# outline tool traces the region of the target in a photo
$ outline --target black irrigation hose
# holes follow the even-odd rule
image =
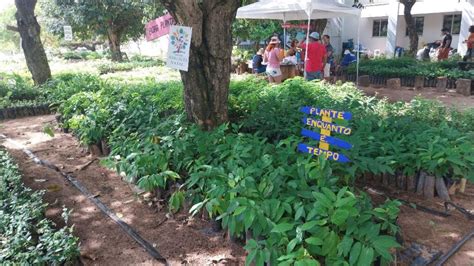
[[[129,236],[143,247],[153,258],[166,264],[166,260],[149,242],[144,239],[129,225],[121,219],[104,204],[100,200],[95,197],[75,178],[71,176],[60,171],[58,167],[46,161],[40,159],[29,150],[22,145],[13,140],[9,139],[4,135],[0,133],[0,139],[4,139],[9,142],[21,149],[24,153],[28,155],[36,164],[42,165],[58,172],[70,182],[84,195],[91,201],[105,214],[110,218],[124,230]]]
[[[448,217],[452,215],[446,212],[443,212],[433,209],[416,204],[405,200],[394,197],[392,197],[392,198],[397,200],[414,209],[422,211],[428,213],[438,216],[443,217]]]
[[[448,205],[450,205],[454,207],[456,209],[462,213],[470,220],[474,220],[474,213],[473,213],[462,207],[451,202],[445,202],[444,204],[446,212],[448,211]]]
[[[471,232],[466,235],[459,241],[455,244],[453,246],[448,252],[439,259],[435,265],[436,266],[441,266],[455,253],[470,239],[474,236],[474,228]]]
[[[389,196],[384,193],[378,192],[380,196],[381,195],[382,195],[390,199],[394,199],[397,200],[401,202],[407,206],[413,208],[413,209],[422,211],[428,213],[438,216],[443,217],[447,217],[451,216],[447,211],[443,212],[433,209],[416,204],[393,196]]]

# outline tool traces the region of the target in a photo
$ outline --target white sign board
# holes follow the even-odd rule
[[[189,52],[191,43],[192,29],[191,27],[177,26],[172,25],[170,29],[169,36],[169,40],[167,60],[167,66],[179,70],[188,71],[189,57]]]
[[[72,27],[67,25],[63,27],[64,31],[64,40],[67,41],[72,41],[73,39]]]

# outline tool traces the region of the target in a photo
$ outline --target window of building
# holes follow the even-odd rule
[[[443,28],[446,28],[450,30],[451,34],[458,34],[460,33],[461,19],[461,14],[454,14],[452,15],[445,15],[443,21]]]
[[[382,19],[378,20],[374,20],[373,23],[373,37],[382,37],[387,36],[388,20],[386,19]]]
[[[416,17],[414,18],[415,22],[415,25],[416,31],[419,36],[423,35],[424,21],[424,17]],[[408,26],[406,29],[406,36],[408,36]]]

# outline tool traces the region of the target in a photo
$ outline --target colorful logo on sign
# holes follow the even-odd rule
[[[318,156],[322,156],[326,159],[341,162],[350,162],[350,160],[344,155],[334,151],[330,151],[330,145],[336,146],[343,149],[352,149],[352,144],[340,139],[331,136],[331,132],[346,135],[351,135],[352,129],[345,126],[335,124],[333,121],[337,119],[344,120],[349,120],[352,118],[352,114],[347,112],[343,112],[306,106],[301,108],[300,111],[308,115],[320,117],[322,119],[317,119],[305,116],[302,120],[303,124],[315,128],[320,129],[320,133],[315,132],[307,129],[302,129],[301,134],[306,137],[319,141],[319,147],[312,147],[302,143],[298,144],[298,149],[300,152],[307,153]]]
[[[178,27],[171,33],[170,37],[170,41],[172,46],[174,46],[174,51],[172,52],[178,54],[181,53],[185,53],[185,51],[190,42],[190,34],[189,34],[182,28],[178,28]]]

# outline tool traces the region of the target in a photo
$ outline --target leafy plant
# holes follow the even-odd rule
[[[42,204],[42,192],[33,192],[21,183],[21,177],[16,166],[4,150],[0,150],[0,234],[2,240],[0,244],[0,264],[61,264],[74,261],[79,255],[78,243],[79,239],[73,236],[73,227],[64,227],[55,231],[55,225],[50,221],[44,217],[46,204]],[[66,209],[62,216],[67,218],[68,214]]]

